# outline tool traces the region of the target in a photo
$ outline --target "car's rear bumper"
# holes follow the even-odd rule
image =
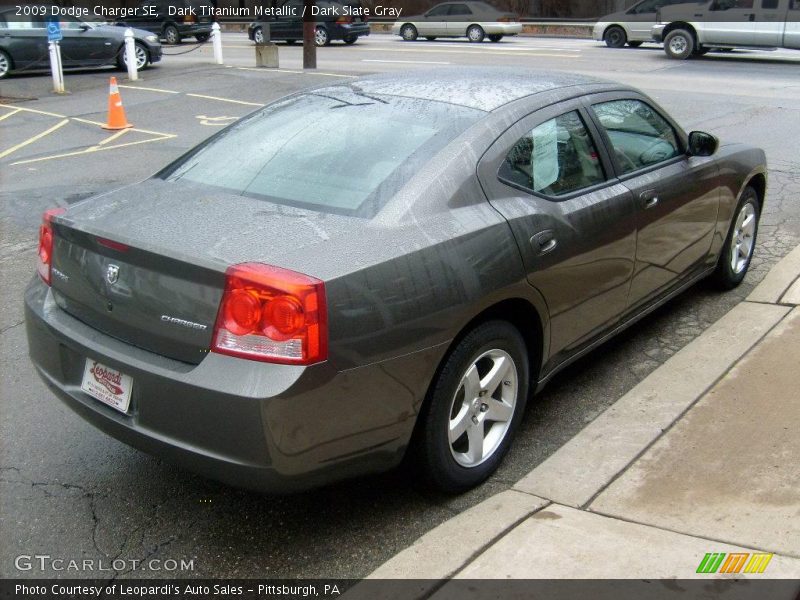
[[[517,23],[488,22],[490,23],[483,23],[482,26],[487,35],[499,35],[510,36],[517,35],[522,32],[522,23]]]
[[[30,357],[42,379],[60,399],[87,421],[119,440],[208,477],[242,487],[277,493],[291,492],[366,473],[386,470],[399,463],[408,443],[426,386],[420,379],[420,365],[430,365],[444,350],[440,348],[337,373],[327,363],[306,367],[260,363],[211,353],[197,366],[181,363],[127,344],[96,331],[57,307],[51,291],[36,277],[25,292],[26,324]],[[134,378],[129,411],[125,415],[81,391],[81,378],[88,357]]]
[[[339,24],[336,23],[327,25],[332,40],[342,40],[346,38],[368,36],[370,32],[369,24],[365,23]]]

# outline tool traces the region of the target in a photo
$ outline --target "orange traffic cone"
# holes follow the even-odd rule
[[[116,78],[112,76],[110,79],[110,85],[108,107],[108,113],[107,124],[102,126],[105,130],[119,130],[133,127],[127,121],[117,83]]]

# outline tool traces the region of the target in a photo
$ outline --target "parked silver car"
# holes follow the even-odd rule
[[[621,48],[626,45],[636,48],[644,42],[652,41],[651,29],[657,23],[657,11],[664,6],[683,3],[687,0],[642,0],[629,8],[604,16],[597,22],[593,30],[593,39],[605,42],[608,47],[615,48]]]
[[[515,14],[501,12],[484,2],[474,1],[465,2],[449,2],[436,5],[424,14],[409,17],[403,20],[399,20],[392,26],[392,33],[400,36],[406,41],[415,41],[421,36],[431,41],[439,37],[467,37],[470,42],[482,42],[486,37],[493,42],[498,42],[505,36],[514,36],[522,32],[522,26]]]

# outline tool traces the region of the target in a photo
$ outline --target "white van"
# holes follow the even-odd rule
[[[704,54],[711,48],[745,48],[768,49],[787,48],[800,49],[800,0],[708,0],[696,3],[664,7],[659,11],[659,23],[652,28],[652,36],[655,41],[663,42],[666,55],[675,59],[686,59],[692,56]]]

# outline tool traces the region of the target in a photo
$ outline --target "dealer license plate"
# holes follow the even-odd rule
[[[133,383],[132,377],[124,374],[119,371],[91,359],[87,357],[81,387],[84,392],[104,403],[124,413],[128,411]]]

